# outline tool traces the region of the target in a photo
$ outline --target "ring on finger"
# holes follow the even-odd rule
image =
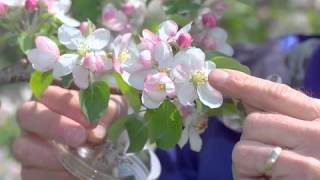
[[[265,163],[264,169],[264,173],[265,175],[270,177],[272,174],[273,167],[274,165],[277,161],[282,151],[282,148],[280,147],[275,147],[271,152],[268,158]]]

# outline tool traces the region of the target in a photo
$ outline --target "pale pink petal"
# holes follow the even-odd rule
[[[41,50],[45,51],[54,55],[58,58],[60,55],[60,51],[58,47],[55,42],[48,38],[44,36],[37,36],[35,41],[36,45],[37,48]]]
[[[138,71],[131,74],[130,75],[129,79],[128,80],[129,84],[135,88],[139,90],[143,90],[144,88],[144,82],[146,77],[151,74],[154,73],[152,70],[144,70],[142,71]]]
[[[159,27],[159,36],[162,41],[167,41],[171,38],[173,38],[176,34],[178,30],[178,26],[175,22],[171,20],[167,20],[167,21],[162,22]]]
[[[121,32],[125,31],[129,22],[127,17],[123,12],[118,10],[113,7],[113,5],[109,4],[104,9],[102,17],[103,24],[110,29],[114,31]]]
[[[186,82],[184,83],[177,83],[176,86],[177,96],[179,101],[182,105],[186,106],[194,104],[194,101],[196,97],[196,91],[193,84],[190,82]]]
[[[85,68],[79,65],[75,65],[72,72],[73,74],[74,81],[77,86],[81,89],[87,89],[89,85],[89,77],[90,71]]]
[[[199,152],[201,151],[202,145],[203,143],[201,138],[197,131],[193,128],[191,128],[190,131],[190,146],[191,150],[196,151],[194,152]]]
[[[28,59],[36,70],[43,72],[45,72],[51,70],[54,66],[54,65],[57,61],[57,57],[53,54],[43,50],[39,49],[31,49],[27,54]]]
[[[53,75],[55,78],[59,78],[66,75],[70,74],[72,72],[73,68],[76,64],[79,59],[79,56],[75,54],[65,54],[61,56],[58,61],[55,65],[53,71]]]
[[[205,59],[205,54],[201,49],[197,48],[192,48],[188,49],[186,53],[190,56],[190,64],[192,69],[202,69],[204,67]]]
[[[108,30],[101,28],[99,29],[98,29],[89,35],[86,40],[86,44],[91,48],[89,49],[96,50],[100,50],[104,48],[108,45],[110,38],[110,32]]]
[[[155,109],[159,107],[160,107],[160,106],[162,103],[162,101],[158,101],[153,99],[145,92],[143,92],[141,98],[142,102],[146,108],[151,109]]]
[[[155,47],[154,51],[153,56],[155,60],[158,64],[160,68],[167,68],[172,66],[173,62],[173,53],[170,46],[166,43],[164,42],[162,42],[155,46]]]
[[[83,39],[82,35],[80,30],[76,29],[76,28],[65,25],[62,25],[58,30],[58,38],[61,44],[65,45],[68,48],[73,50],[77,50],[80,44],[80,43]]]
[[[180,139],[178,143],[179,147],[182,148],[186,145],[189,139],[189,127],[185,127],[182,132]]]

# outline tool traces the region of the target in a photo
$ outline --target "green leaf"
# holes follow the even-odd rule
[[[138,152],[142,150],[147,141],[148,137],[148,130],[145,124],[140,120],[139,120],[137,116],[132,115],[128,115],[128,116],[122,118],[113,123],[111,127],[108,131],[108,135],[109,139],[115,142],[119,137],[122,132],[126,129],[128,133],[130,144],[129,149],[128,147],[128,152]]]
[[[35,97],[40,98],[43,93],[47,88],[53,81],[53,77],[52,72],[44,72],[34,71],[31,76],[31,78],[29,84],[32,91]]]
[[[219,116],[224,115],[237,114],[238,110],[237,112],[237,105],[233,102],[227,102],[225,101],[221,107],[216,109],[208,109],[207,114],[209,116]]]
[[[115,121],[110,128],[109,130],[108,128],[108,138],[113,141],[115,142],[119,137],[121,133],[125,128],[126,123],[130,118],[130,116],[126,116],[120,119]]]
[[[89,122],[93,124],[97,123],[103,115],[105,115],[106,111],[107,111],[110,93],[109,87],[107,83],[103,81],[98,81],[93,83],[85,90],[81,90],[80,93],[80,103],[81,109],[84,114]]]
[[[22,33],[18,36],[17,42],[18,40],[18,44],[22,52],[26,54],[31,48],[32,50],[33,44],[32,37],[28,34],[24,32]]]
[[[124,81],[119,73],[115,72],[113,74],[115,79],[116,79],[118,86],[120,90],[127,100],[129,104],[135,111],[139,111],[141,107],[141,100],[139,91],[129,85]]]
[[[76,0],[71,3],[73,3],[71,9],[73,16],[79,18],[77,19],[81,21],[85,21],[88,19],[92,20],[93,23],[97,24],[99,17],[100,16],[102,11],[103,5],[101,0]]]
[[[181,134],[182,130],[182,118],[177,108],[174,104],[169,101],[165,101],[158,109],[149,109],[145,114],[145,119],[148,120],[149,138],[150,138],[152,143],[155,142],[158,147],[162,149],[168,149],[173,147],[177,144],[180,139]]]
[[[250,74],[250,70],[247,66],[243,65],[237,60],[231,57],[223,56],[217,55],[219,56],[213,56],[209,54],[207,57],[213,62],[216,64],[217,68],[224,69],[230,69],[239,71],[243,72],[247,74]]]
[[[138,152],[142,150],[148,139],[148,130],[145,124],[141,121],[135,118],[131,118],[126,121],[126,128],[128,133],[130,144],[129,149],[128,147],[128,152]]]
[[[67,89],[71,87],[69,86],[71,86],[73,81],[73,77],[72,74],[70,74],[62,77],[62,81],[61,82],[63,87]]]

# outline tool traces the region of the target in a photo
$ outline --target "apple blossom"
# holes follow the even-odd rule
[[[180,103],[185,106],[194,104],[194,101],[198,98],[205,105],[211,108],[217,108],[221,106],[223,101],[222,94],[209,85],[208,80],[208,76],[210,72],[215,69],[215,64],[210,61],[205,61],[205,55],[201,49],[195,48],[191,48],[185,51],[181,51],[175,55],[174,59],[175,65],[174,69],[172,71],[172,75],[176,86],[177,96]]]
[[[81,23],[79,28],[82,34],[86,34],[91,33],[89,31],[90,27],[88,26],[92,25],[92,31],[95,31],[96,30],[96,26],[94,24],[87,22],[83,22]]]
[[[109,5],[106,5],[103,11],[102,17],[102,21],[104,25],[108,28],[113,31],[125,33],[123,32],[129,32],[130,30],[130,26],[129,21],[126,15],[121,11],[115,8],[112,4],[107,4]]]
[[[145,80],[144,87],[142,95],[142,102],[147,108],[152,109],[158,108],[166,98],[168,96],[173,96],[175,93],[175,89],[173,81],[170,79],[166,73],[157,73],[152,75],[148,75]]]
[[[65,24],[72,27],[78,27],[80,24],[80,22],[74,19],[67,15],[65,14],[69,11],[72,4],[71,0],[42,0],[46,5],[48,9],[48,12],[54,16]]]
[[[35,49],[30,50],[27,54],[28,59],[31,63],[33,66],[33,68],[39,71],[44,72],[54,69],[56,64],[57,63],[60,56],[60,52],[57,45],[50,39],[44,36],[38,36],[35,41],[36,47]]]
[[[7,5],[3,4],[5,3],[0,2],[0,16],[6,14],[8,9]]]
[[[191,29],[192,22],[188,24],[182,28],[178,31],[178,26],[175,21],[170,20],[166,20],[168,21],[165,21],[160,24],[158,33],[161,40],[163,41],[170,42],[168,43],[176,41],[182,33],[188,33]]]
[[[80,30],[66,25],[62,25],[58,30],[58,37],[61,44],[65,45],[68,49],[77,51],[77,54],[65,54],[59,59],[58,63],[59,71],[54,71],[53,73],[55,77],[61,77],[66,75],[72,73],[74,78],[75,82],[79,88],[84,89],[88,88],[89,82],[89,78],[90,72],[98,72],[103,70],[105,65],[103,62],[102,57],[97,54],[104,48],[108,45],[110,37],[110,32],[106,30],[101,28],[96,30],[90,34],[86,37],[83,36]]]
[[[192,112],[190,115],[185,118],[184,119],[184,128],[182,132],[181,137],[178,143],[181,148],[185,146],[189,140],[190,146],[190,147],[193,151],[198,152],[201,150],[203,142],[202,141],[200,134],[201,134],[204,132],[208,125],[207,119],[201,118],[203,119],[200,118],[196,112]]]
[[[26,0],[25,5],[26,10],[31,11],[31,12],[37,10],[38,8],[38,6],[39,0]]]
[[[185,49],[191,47],[193,40],[192,36],[188,33],[184,33],[186,32],[182,33],[181,33],[177,40],[177,44],[180,48]]]
[[[140,46],[141,49],[147,49],[151,51],[152,53],[153,51],[155,46],[161,42],[161,41],[160,37],[149,30],[148,29],[144,29],[142,32],[142,37],[140,37],[140,41],[141,41],[139,46]]]
[[[208,13],[202,15],[202,22],[204,26],[209,28],[213,28],[217,26],[217,21],[216,16],[212,13],[208,12]]]

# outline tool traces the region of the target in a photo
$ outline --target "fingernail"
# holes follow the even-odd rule
[[[214,86],[219,85],[223,85],[225,83],[229,76],[229,73],[224,70],[218,69],[214,70],[209,74],[209,82]]]
[[[66,134],[65,140],[67,144],[73,147],[76,147],[82,144],[86,141],[86,132],[84,128],[80,127],[75,127],[71,128],[68,128]]]
[[[97,125],[94,129],[90,130],[87,133],[89,143],[90,142],[95,144],[99,144],[99,143],[103,142],[104,139],[106,135],[106,128],[102,125],[98,124],[100,125]]]

